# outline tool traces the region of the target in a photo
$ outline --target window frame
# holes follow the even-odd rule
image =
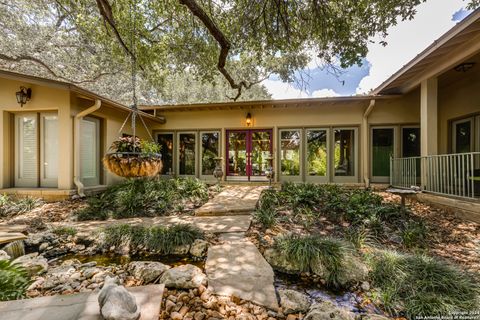
[[[278,173],[278,177],[280,182],[299,182],[303,180],[304,172],[304,161],[305,163],[304,154],[304,150],[303,144],[304,144],[303,140],[305,139],[304,128],[280,128],[277,135],[278,143],[277,151],[278,153],[278,159],[277,163]],[[281,165],[282,161],[282,137],[281,139],[282,132],[288,132],[290,131],[298,131],[300,139],[299,148],[299,175],[282,175]]]
[[[304,181],[312,183],[326,183],[330,182],[332,177],[332,170],[333,172],[332,165],[333,163],[331,154],[332,146],[331,135],[332,137],[332,128],[326,127],[310,127],[304,129],[304,143],[303,143],[305,151],[303,157],[303,161],[305,162],[304,171]],[[322,130],[326,132],[326,158],[327,163],[326,174],[325,176],[311,176],[308,174],[309,170],[309,165],[307,157],[308,155],[308,144],[307,131],[319,131]]]
[[[201,180],[212,181],[216,180],[212,173],[212,175],[204,175],[203,172],[203,152],[202,135],[204,134],[213,133],[217,133],[218,135],[218,144],[217,157],[220,157],[222,152],[222,131],[220,130],[200,130],[198,133],[198,141],[197,141],[199,152],[198,163],[199,161],[199,168],[198,175]],[[222,170],[223,172],[223,167]]]

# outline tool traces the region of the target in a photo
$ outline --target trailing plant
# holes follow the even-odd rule
[[[323,237],[316,235],[303,235],[292,233],[276,239],[275,244],[276,248],[281,252],[283,256],[287,257],[296,263],[303,271],[307,272],[311,270],[313,265],[320,263],[325,269],[327,277],[326,280],[328,285],[337,286],[339,278],[344,271],[344,261],[345,255],[349,253],[350,249],[346,243],[336,239]]]
[[[473,277],[448,263],[425,255],[418,255],[402,254],[392,251],[376,251],[370,255],[368,260],[372,270],[371,277],[374,286],[380,289],[376,296],[389,312],[395,315],[400,311],[405,311],[408,318],[416,316],[429,316],[451,314],[458,311],[477,310],[480,292],[478,284]]]
[[[185,224],[177,224],[166,227],[162,226],[134,226],[126,224],[117,224],[105,228],[105,240],[104,245],[107,247],[123,245],[128,245],[133,248],[137,248],[141,247],[152,252],[157,252],[161,254],[171,254],[176,247],[186,245],[190,245],[197,239],[203,239],[203,233],[197,228],[191,225]]]
[[[0,301],[14,300],[19,299],[24,297],[27,289],[31,282],[30,278],[26,270],[22,267],[18,265],[14,264],[10,261],[6,260],[0,260]]]

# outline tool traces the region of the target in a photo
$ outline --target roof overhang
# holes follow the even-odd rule
[[[345,104],[360,103],[366,101],[381,99],[392,99],[398,97],[394,95],[386,96],[376,96],[367,95],[363,96],[347,96],[337,97],[315,98],[290,99],[276,100],[265,100],[230,102],[209,103],[187,104],[154,105],[147,106],[145,105],[138,107],[142,110],[146,111],[153,110],[157,112],[188,111],[224,110],[253,109],[280,108],[313,107],[328,104]]]
[[[443,35],[394,74],[373,91],[373,95],[404,94],[419,86],[422,81],[439,75],[471,57],[480,51],[480,7]]]

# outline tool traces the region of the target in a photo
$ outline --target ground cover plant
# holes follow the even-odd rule
[[[19,299],[25,296],[26,290],[31,283],[30,278],[27,273],[25,269],[15,264],[8,260],[0,260],[0,301],[13,300]]]
[[[5,194],[0,196],[0,217],[14,216],[20,214],[28,212],[34,209],[42,204],[42,201],[39,199],[27,196],[28,197],[13,197]]]
[[[422,254],[403,254],[393,251],[374,251],[370,256],[369,262],[372,268],[371,277],[374,286],[378,288],[377,297],[386,309],[395,315],[395,309],[405,310],[407,318],[412,318],[416,316],[436,316],[452,314],[453,312],[478,310],[479,304],[479,285],[471,276],[448,263]]]
[[[183,205],[187,202],[193,203],[195,206],[199,206],[208,200],[209,195],[207,185],[199,180],[194,178],[165,179],[157,178],[139,178],[135,179],[129,179],[119,184],[110,187],[100,195],[88,198],[86,207],[81,209],[77,213],[78,220],[104,220],[110,217],[117,218],[124,218],[140,216],[151,216],[166,215],[170,210],[182,211]]]
[[[147,251],[166,255],[174,253],[174,249],[179,246],[190,245],[197,239],[203,239],[203,233],[197,228],[191,225],[185,224],[176,224],[169,226],[144,226],[142,225],[134,226],[127,224],[115,224],[104,229],[105,236],[104,243],[104,247],[117,247],[123,245],[127,245],[133,248],[142,248]]]

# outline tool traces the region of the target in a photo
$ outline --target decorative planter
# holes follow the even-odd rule
[[[127,178],[142,177],[152,177],[158,175],[162,169],[163,165],[160,155],[152,156],[143,156],[139,153],[109,153],[104,156],[103,161],[104,166],[111,172],[118,176]]]

